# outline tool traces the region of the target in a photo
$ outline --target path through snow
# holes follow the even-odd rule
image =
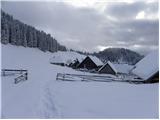
[[[50,83],[46,92],[50,92],[48,93],[49,99],[45,96],[45,101],[48,105],[52,105],[53,100],[59,112],[59,116],[57,117],[66,118],[158,118],[158,84],[140,84],[138,85],[126,83],[119,83],[113,82],[115,83],[84,82],[76,82],[56,81],[49,81],[52,83]],[[55,113],[55,109],[49,109],[51,108],[46,106],[48,113],[49,114],[48,118],[52,118]]]

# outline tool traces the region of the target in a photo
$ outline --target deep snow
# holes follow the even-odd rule
[[[54,54],[47,52],[45,53],[33,48],[27,48],[8,45],[2,45],[2,68],[15,69],[27,69],[29,73],[29,80],[17,84],[13,84],[15,76],[2,77],[2,117],[5,118],[158,118],[158,83],[154,84],[140,84],[138,85],[126,83],[113,82],[78,82],[56,81],[56,77],[57,73],[64,73],[81,74],[85,74],[82,72],[76,71],[70,68],[53,65],[49,63],[49,60]]]

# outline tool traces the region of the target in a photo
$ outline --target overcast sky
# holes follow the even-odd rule
[[[23,2],[8,2],[2,2],[1,6],[3,10],[12,15],[16,18],[27,24],[31,25],[39,29],[51,34],[60,43],[68,48],[85,51],[92,52],[99,51],[111,47],[121,47],[130,49],[136,51],[140,53],[145,54],[153,50],[158,48],[159,34],[159,29],[158,6],[158,0],[121,0],[117,2],[119,0],[110,0],[98,2],[98,0],[61,0],[61,2],[52,1],[35,2],[37,1]]]

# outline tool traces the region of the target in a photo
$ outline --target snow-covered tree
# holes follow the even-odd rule
[[[53,38],[50,34],[46,34],[44,31],[40,31],[31,26],[27,25],[23,23],[18,20],[13,19],[13,17],[7,14],[3,11],[1,9],[1,42],[4,44],[11,43],[9,44],[27,47],[34,47],[38,48],[43,51],[57,52],[55,51],[60,50],[66,50],[66,48],[58,43],[56,39]]]

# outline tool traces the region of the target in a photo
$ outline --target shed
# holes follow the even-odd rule
[[[101,60],[94,56],[88,56],[76,67],[79,68],[85,68],[89,70],[93,69],[97,69],[102,66],[103,66],[103,64]]]
[[[109,61],[101,67],[98,71],[99,73],[103,73],[116,75],[117,73],[117,71],[113,64]]]
[[[149,82],[153,81],[154,83],[156,77],[156,81],[159,81],[159,54],[158,50],[155,50],[149,54],[137,63],[134,67],[134,68],[131,72],[136,75],[142,79],[146,81],[151,81]]]
[[[111,63],[109,60],[107,63],[100,68],[98,72],[100,73],[113,74],[129,74],[130,70],[134,67],[131,65],[125,64]]]

